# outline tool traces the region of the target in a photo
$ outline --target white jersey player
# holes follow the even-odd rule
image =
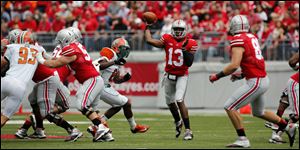
[[[122,38],[118,38],[113,41],[111,48],[105,47],[100,51],[100,58],[94,61],[93,62],[97,70],[101,72],[101,76],[104,81],[104,88],[101,93],[100,99],[113,107],[106,111],[102,117],[102,120],[106,121],[118,112],[123,108],[125,117],[128,121],[132,133],[142,133],[146,132],[149,128],[149,126],[137,124],[134,119],[131,107],[131,103],[126,96],[122,95],[112,87],[110,86],[110,82],[114,82],[118,84],[128,81],[132,77],[128,72],[124,76],[120,76],[119,71],[119,65],[124,65],[126,62],[123,57],[127,57],[129,54],[129,50],[130,46],[126,40]],[[89,126],[88,131],[92,134],[94,133],[92,128]]]
[[[32,78],[36,69],[38,65],[36,58],[37,53],[44,51],[40,47],[33,45],[34,42],[31,35],[31,32],[26,31],[21,33],[18,40],[20,44],[13,44],[7,45],[7,49],[4,55],[1,59],[1,70],[4,65],[9,64],[9,69],[6,73],[5,77],[1,78],[1,101],[6,98],[5,105],[4,109],[1,115],[1,127],[5,125],[5,124],[9,119],[18,109],[23,99],[27,99],[28,94],[32,91],[33,83]]]

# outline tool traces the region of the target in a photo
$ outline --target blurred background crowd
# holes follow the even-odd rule
[[[153,37],[159,39],[163,33],[171,33],[171,25],[173,20],[182,19],[186,21],[188,25],[188,35],[198,41],[199,45],[199,49],[196,61],[214,61],[218,60],[225,61],[229,61],[229,41],[232,37],[228,35],[230,18],[237,14],[247,15],[251,26],[251,32],[256,34],[261,44],[261,48],[266,60],[285,60],[289,58],[290,54],[299,49],[299,1],[1,1],[1,39],[6,37],[9,31],[16,28],[24,30],[31,30],[36,33],[39,42],[47,48],[50,49],[54,47],[54,40],[56,33],[60,30],[71,26],[78,27],[81,31],[83,35],[83,42],[89,52],[94,51],[99,51],[102,47],[109,46],[114,39],[121,36],[125,38],[129,41],[133,51],[157,51],[161,50],[150,46],[144,41],[144,31],[145,25],[142,19],[142,14],[147,11],[155,12],[159,20],[152,27]]]

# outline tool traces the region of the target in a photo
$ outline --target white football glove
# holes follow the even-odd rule
[[[36,56],[37,61],[41,64],[44,64],[45,60],[46,61],[43,57],[43,52],[38,52]]]

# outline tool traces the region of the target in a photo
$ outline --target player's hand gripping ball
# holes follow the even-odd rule
[[[157,20],[157,16],[152,12],[147,12],[143,13],[143,15],[142,20],[148,24],[152,24],[156,22]]]

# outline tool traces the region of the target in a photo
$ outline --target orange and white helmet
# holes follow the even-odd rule
[[[27,43],[30,44],[34,44],[35,42],[34,37],[32,32],[28,31],[22,31],[19,35],[17,39],[17,43],[19,44],[23,44]]]
[[[8,37],[7,38],[10,44],[12,44],[17,43],[17,39],[19,35],[19,34],[23,31],[19,29],[15,29],[13,30],[8,33]]]
[[[118,57],[128,57],[129,53],[130,53],[129,48],[130,50],[130,45],[128,43],[126,39],[122,38],[119,38],[115,39],[112,43],[111,48],[117,53]]]

